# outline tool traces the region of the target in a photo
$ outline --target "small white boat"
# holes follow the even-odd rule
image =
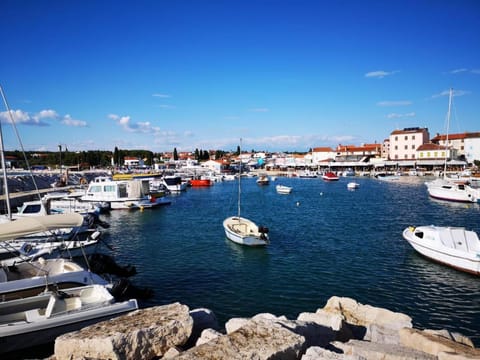
[[[431,226],[408,227],[403,232],[403,236],[418,253],[432,260],[449,266],[456,269],[476,275],[480,275],[480,241],[476,232],[460,227],[446,227],[429,225]]]
[[[257,177],[256,183],[259,185],[268,185],[270,180],[269,181],[269,177],[265,174],[259,174],[258,179]]]
[[[276,189],[277,193],[282,194],[290,194],[292,190],[292,187],[287,186],[278,184],[280,185],[276,185]]]
[[[269,239],[268,235],[269,229],[263,226],[259,226],[255,223],[247,218],[241,217],[241,165],[238,180],[238,192],[237,211],[237,215],[226,218],[223,222],[223,226],[227,239],[231,240],[231,241],[241,245],[254,246],[264,246],[269,243]]]
[[[347,184],[347,188],[351,190],[358,189],[360,185],[359,183],[355,182],[350,182]]]
[[[137,301],[133,299],[117,303],[104,285],[90,285],[59,291],[48,291],[35,296],[2,302],[0,304],[0,340],[1,344],[0,353],[5,353],[51,342],[58,336],[113,317],[138,309]]]
[[[232,241],[236,243],[241,245],[254,246],[263,246],[269,244],[268,228],[262,226],[258,226],[252,221],[248,219],[241,217],[237,216],[233,216],[224,220],[223,225],[225,232],[227,238]]]

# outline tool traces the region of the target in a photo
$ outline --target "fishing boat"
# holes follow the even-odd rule
[[[96,284],[81,287],[59,290],[50,290],[35,296],[8,301],[0,302],[0,350],[0,354],[20,350],[25,348],[53,342],[55,338],[65,333],[77,330],[86,326],[124,314],[138,309],[138,304],[135,298],[117,303],[105,286]]]
[[[453,96],[453,89],[450,89],[447,117],[446,145],[445,149],[444,164],[443,178],[436,179],[425,183],[430,197],[442,200],[461,202],[474,203],[480,200],[480,189],[472,188],[469,182],[467,181],[456,179],[451,179],[447,177],[447,162],[449,128]]]
[[[403,231],[403,236],[416,251],[422,255],[436,262],[441,263],[456,269],[476,275],[480,275],[480,241],[476,232],[460,227],[448,227],[429,225],[431,226],[420,226],[416,227],[410,226]]]
[[[214,183],[211,179],[205,178],[197,177],[189,180],[190,186],[195,187],[208,187],[213,185]]]
[[[241,180],[242,164],[240,164],[240,170],[238,180],[238,192],[237,211],[237,215],[226,218],[223,222],[223,225],[226,237],[233,242],[243,245],[250,246],[264,246],[269,243],[268,228],[263,226],[259,226],[253,221],[241,216]]]
[[[277,193],[282,194],[290,194],[292,190],[292,187],[287,186],[279,184],[277,186],[276,184],[276,189]]]

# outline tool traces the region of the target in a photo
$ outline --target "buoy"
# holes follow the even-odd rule
[[[297,200],[296,205],[299,206],[300,204],[299,200],[298,202]]]
[[[323,196],[323,192],[320,192],[320,195]]]
[[[144,210],[144,206],[142,206],[144,205],[140,206],[140,211],[143,211]]]

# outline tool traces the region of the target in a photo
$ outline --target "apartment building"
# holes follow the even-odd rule
[[[402,130],[394,130],[389,137],[389,160],[412,160],[416,159],[416,151],[419,146],[429,142],[429,135],[428,128],[413,127],[411,128],[405,128]]]
[[[448,135],[448,145],[447,142],[447,135],[443,134],[444,135],[437,134],[431,141],[432,143],[437,144],[443,146],[447,146],[456,149],[456,156],[461,159],[465,159],[469,163],[473,163],[474,160],[480,160],[480,132],[470,133],[466,132],[464,133],[460,133],[452,134]]]

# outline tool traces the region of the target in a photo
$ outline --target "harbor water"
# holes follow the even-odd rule
[[[182,194],[171,196],[172,205],[141,211],[114,211],[103,218],[110,223],[107,239],[114,247],[113,254],[119,263],[136,265],[138,273],[132,280],[138,285],[152,288],[155,296],[141,306],[161,305],[179,301],[192,309],[203,307],[211,309],[222,323],[233,317],[248,317],[265,312],[294,319],[302,312],[313,312],[323,307],[331,296],[351,297],[359,302],[408,314],[417,328],[448,329],[471,337],[476,346],[480,346],[480,279],[435,263],[418,255],[402,237],[402,231],[409,226],[427,225],[462,226],[480,232],[479,205],[435,201],[429,197],[423,182],[426,178],[406,177],[394,182],[385,182],[370,178],[354,178],[361,186],[355,191],[347,191],[347,183],[353,178],[343,178],[335,182],[325,182],[319,178],[278,178],[265,187],[257,185],[254,178],[242,178],[242,215],[268,227],[271,243],[265,248],[248,248],[233,243],[225,238],[222,222],[226,216],[237,215],[238,180],[220,182],[208,188],[190,188]],[[275,192],[275,184],[293,186],[292,194],[282,195]]]

